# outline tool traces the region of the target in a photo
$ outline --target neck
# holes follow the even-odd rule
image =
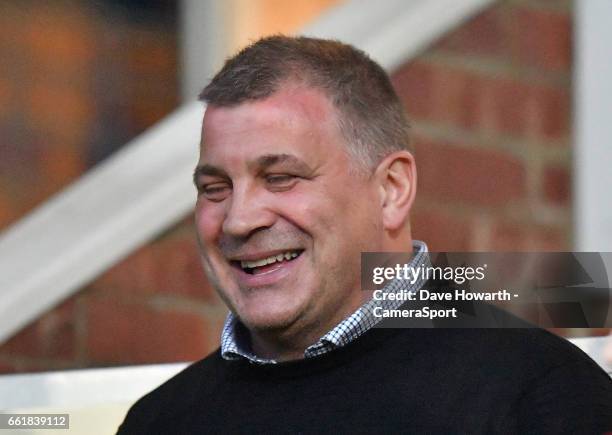
[[[320,338],[335,327],[344,319],[352,314],[362,305],[372,297],[372,293],[359,290],[353,293],[354,297],[338,310],[332,318],[324,323],[320,321],[314,322],[307,326],[298,321],[289,327],[278,330],[249,330],[252,351],[259,357],[270,359],[280,362],[300,359],[304,359],[304,353],[308,347],[318,342]]]
[[[413,240],[411,234],[410,226],[408,225],[404,228],[402,228],[397,231],[391,232],[386,233],[383,239],[382,248],[380,251],[385,252],[412,252],[412,244]]]
[[[286,340],[279,340],[278,337],[272,337],[266,334],[257,333],[251,332],[251,343],[253,351],[256,355],[262,358],[274,360],[279,362],[302,359],[304,358],[304,350],[311,344],[303,343],[298,343]]]

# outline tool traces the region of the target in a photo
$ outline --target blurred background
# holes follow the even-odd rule
[[[576,210],[578,202],[574,177],[575,132],[573,91],[576,60],[575,3],[569,0],[503,0],[489,2],[432,41],[419,54],[392,68],[391,77],[412,121],[420,187],[413,215],[414,236],[438,251],[567,251],[577,249]],[[99,0],[9,1],[0,1],[0,230],[5,230],[183,104],[192,100],[227,55],[262,35],[297,32],[304,25],[345,2],[340,0],[294,1],[273,0],[181,1]],[[122,256],[110,267],[5,339],[0,348],[0,372],[9,373],[197,360],[217,348],[226,308],[207,284],[198,259],[191,214],[186,214],[142,245]],[[604,335],[606,330],[559,330],[564,335]],[[406,43],[398,39],[388,50]],[[197,132],[192,146],[197,153]]]

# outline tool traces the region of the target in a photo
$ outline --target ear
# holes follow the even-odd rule
[[[394,232],[403,228],[416,195],[416,187],[417,177],[415,160],[412,154],[407,151],[397,151],[384,158],[376,168],[375,173],[379,186],[383,218],[383,226],[386,230]]]

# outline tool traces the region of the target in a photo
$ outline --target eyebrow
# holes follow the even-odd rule
[[[206,164],[202,165],[198,165],[195,169],[193,175],[193,182],[197,187],[197,181],[199,177],[204,176],[214,176],[229,179],[228,174],[222,169],[212,165]]]
[[[311,172],[311,168],[302,160],[293,155],[289,154],[266,154],[259,157],[253,162],[249,164],[249,168],[255,168],[259,170],[263,170],[277,164],[288,164],[295,167],[296,169],[307,172]]]

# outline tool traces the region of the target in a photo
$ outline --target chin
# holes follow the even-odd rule
[[[299,316],[298,310],[286,307],[279,307],[279,309],[272,309],[268,306],[260,310],[244,312],[241,316],[239,313],[239,318],[246,327],[251,330],[264,332],[265,331],[271,332],[272,331],[286,330],[293,325]]]

